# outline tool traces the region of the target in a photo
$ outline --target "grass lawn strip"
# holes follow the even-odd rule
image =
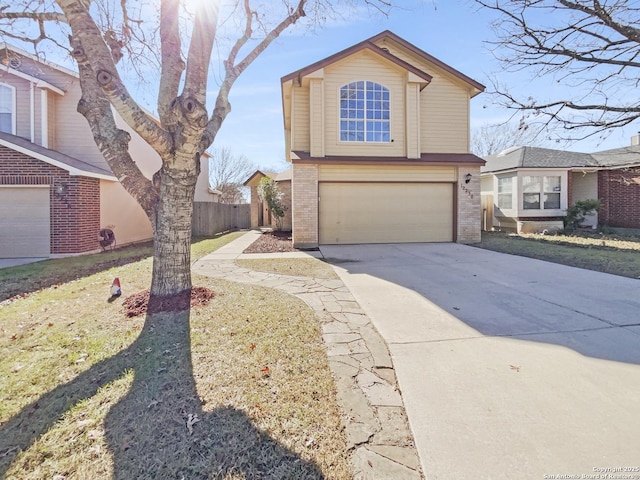
[[[237,259],[236,264],[241,267],[262,272],[294,276],[304,276],[323,279],[335,279],[339,278],[332,268],[324,262],[315,258],[302,259],[288,258],[278,258],[276,259]]]
[[[621,239],[604,237],[600,238],[563,235],[528,235],[524,236],[512,235],[499,232],[482,232],[482,242],[474,246],[498,252],[528,257],[581,268],[633,278],[640,278],[640,239]]]
[[[124,319],[121,304],[125,296],[148,288],[151,272],[151,258],[116,267],[39,291],[3,304],[0,314],[0,471],[9,479],[74,478],[192,478],[352,478],[333,384],[315,315],[302,301],[275,290],[194,276],[194,285],[208,287],[217,293],[210,305],[192,310],[184,339],[176,326],[188,324],[174,314],[161,314],[145,324],[144,317]],[[26,424],[37,429],[36,421],[52,422],[27,450],[14,457],[9,429],[21,411]],[[75,387],[92,393],[66,409],[61,417],[46,414],[56,393],[67,399]],[[110,284],[116,275],[121,279],[124,296],[108,304]],[[198,417],[192,419],[191,434],[186,425],[195,410]]]

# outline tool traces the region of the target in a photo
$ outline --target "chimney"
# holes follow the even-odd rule
[[[635,146],[640,145],[640,132],[636,133],[638,134],[632,136],[631,139],[631,146]]]

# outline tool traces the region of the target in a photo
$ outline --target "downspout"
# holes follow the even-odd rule
[[[30,108],[31,112],[30,119],[30,141],[35,144],[35,97],[34,99],[35,94],[35,90],[34,83],[30,81]]]

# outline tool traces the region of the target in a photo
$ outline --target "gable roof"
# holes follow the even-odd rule
[[[281,83],[285,83],[292,80],[296,80],[300,81],[302,77],[361,51],[367,50],[376,54],[417,75],[428,83],[432,80],[432,76],[420,69],[392,54],[386,49],[375,44],[375,42],[389,40],[394,42],[408,50],[420,58],[435,65],[466,83],[476,91],[472,96],[484,91],[485,87],[483,85],[429,54],[390,31],[386,30],[378,34],[339,52],[289,74],[281,78]]]
[[[83,161],[64,154],[38,145],[18,136],[0,132],[0,145],[19,152],[49,164],[67,171],[71,176],[83,176],[108,180],[118,181],[111,171],[95,166]]]
[[[368,39],[371,42],[375,42],[388,39],[391,40],[405,48],[426,61],[432,63],[475,88],[480,93],[485,90],[485,86],[440,60],[407,41],[389,30],[386,30]]]
[[[401,59],[393,55],[385,49],[374,44],[371,38],[361,42],[339,52],[289,74],[281,78],[282,83],[292,80],[297,80],[300,84],[302,77],[307,75],[352,55],[359,52],[367,50],[376,54],[388,60],[402,68],[413,73],[424,80],[426,84],[431,82],[432,76]]]

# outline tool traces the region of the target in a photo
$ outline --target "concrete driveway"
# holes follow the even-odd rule
[[[640,468],[640,281],[452,244],[404,244],[392,245],[322,246],[322,254],[331,263],[388,343],[426,477],[430,479],[516,479],[579,478],[612,478],[616,467]],[[640,479],[640,471],[622,472],[630,477]]]

